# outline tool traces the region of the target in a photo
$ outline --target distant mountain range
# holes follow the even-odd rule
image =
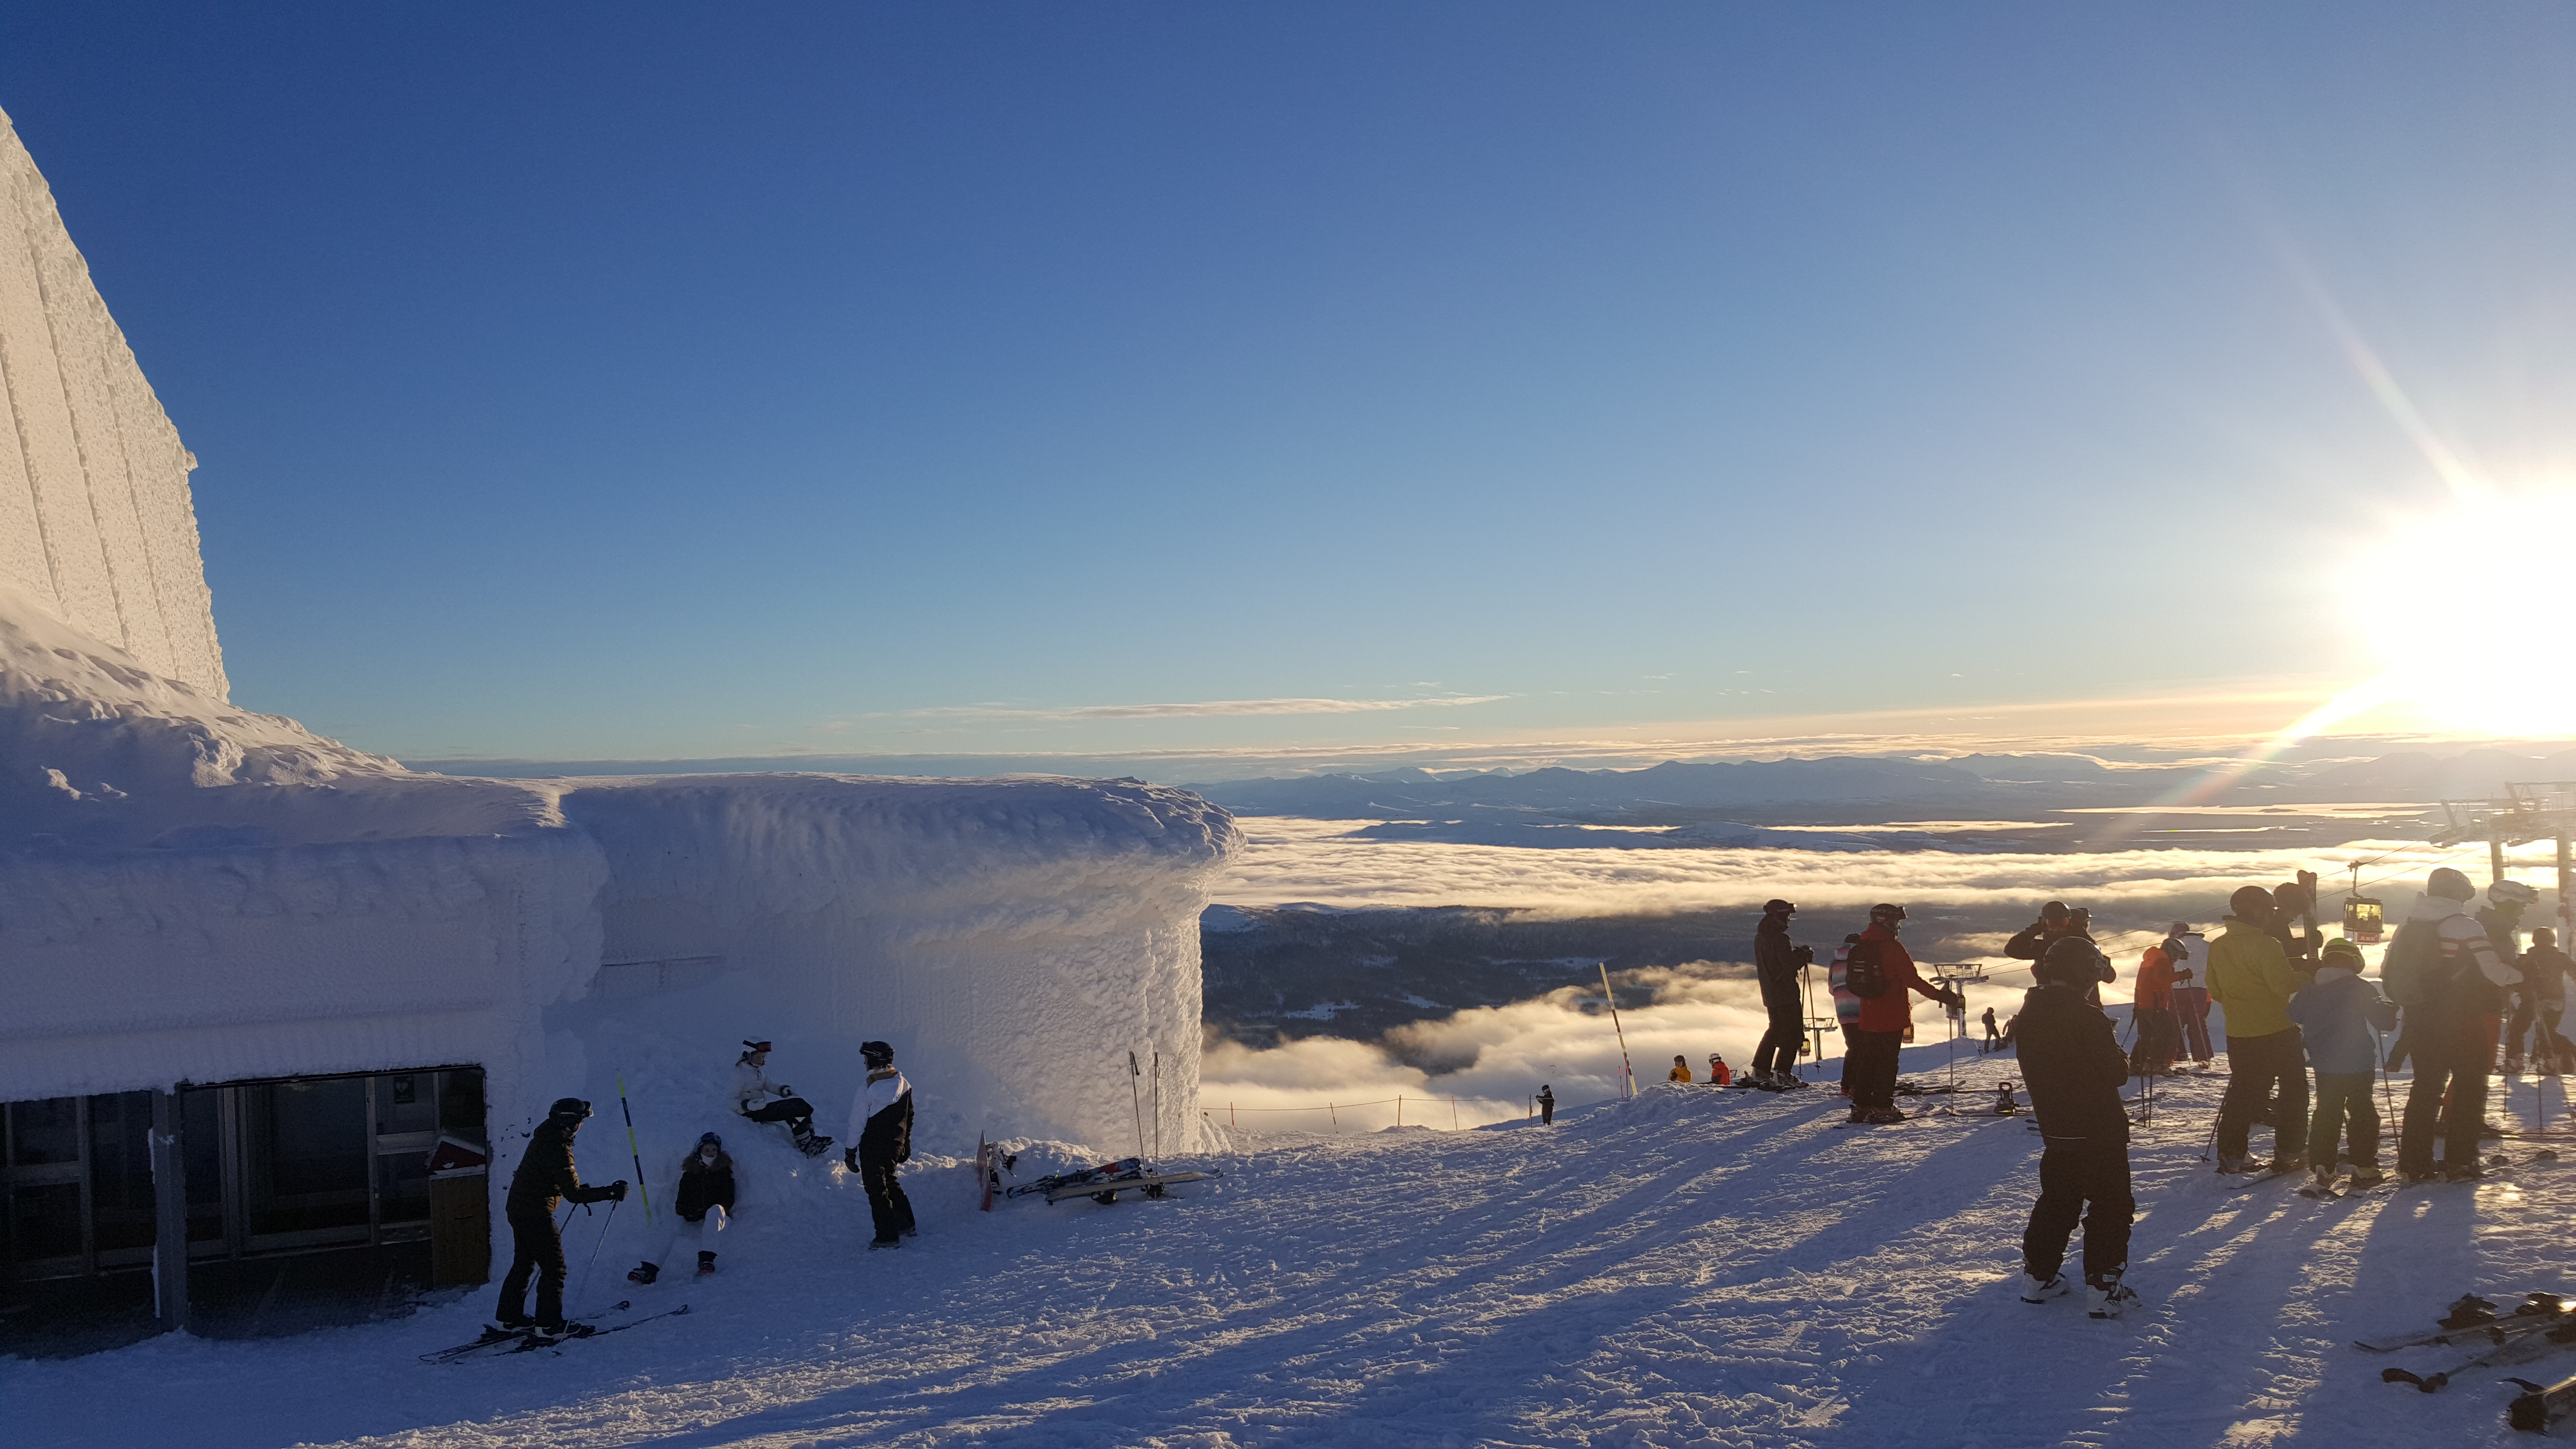
[[[1833,824],[1885,819],[1888,811],[1980,814],[2146,805],[2190,798],[2199,805],[2366,803],[2429,805],[2444,799],[2501,795],[2505,783],[2576,779],[2576,748],[2541,757],[2485,747],[2451,754],[2404,750],[2366,761],[2261,764],[2200,799],[2213,774],[2209,766],[2121,766],[2076,754],[1983,754],[1936,760],[1856,755],[1768,761],[1668,761],[1649,768],[1436,774],[1415,767],[1379,773],[1273,777],[1188,786],[1238,814],[1401,821],[1433,818],[1528,823],[1533,815],[1591,824],[1670,826],[1708,823],[1719,810],[1736,820]]]

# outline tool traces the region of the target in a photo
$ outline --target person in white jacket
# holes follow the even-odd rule
[[[893,1065],[893,1050],[888,1043],[871,1040],[860,1046],[868,1075],[852,1101],[848,1130],[856,1144],[845,1150],[845,1165],[861,1177],[870,1205],[875,1233],[869,1250],[898,1247],[902,1238],[917,1236],[913,1212],[897,1176],[897,1167],[909,1158],[913,1110],[911,1085]]]
[[[813,1107],[787,1086],[773,1083],[765,1075],[765,1065],[773,1043],[745,1040],[746,1049],[736,1064],[734,1094],[740,1114],[756,1122],[786,1124],[798,1149],[809,1156],[820,1156],[832,1144],[833,1138],[816,1136],[812,1128]]]
[[[2416,1068],[2404,1113],[2398,1153],[2399,1171],[2406,1182],[2473,1179],[2482,1175],[2477,1149],[2484,1113],[2492,1050],[2487,1021],[2500,1010],[2504,990],[2518,979],[2467,906],[2476,888],[2462,872],[2445,867],[2431,871],[2424,896],[2387,951],[2396,976],[2384,965],[2383,976],[2406,995],[2402,1038]],[[2444,1149],[2438,1165],[2433,1152],[2437,1131]]]

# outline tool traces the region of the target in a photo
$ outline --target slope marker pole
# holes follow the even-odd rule
[[[1605,963],[1597,963],[1611,1013],[1621,1053],[1621,1074],[1620,1095],[1622,1100],[1628,1099],[1634,1091],[1634,1073],[1624,1041],[1624,1033]]]

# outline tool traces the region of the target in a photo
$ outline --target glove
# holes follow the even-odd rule
[[[628,1196],[628,1183],[623,1179],[612,1182],[609,1189],[609,1197],[614,1201],[622,1202]]]
[[[855,1146],[845,1149],[843,1160],[847,1168],[851,1173],[856,1174],[860,1170]]]
[[[775,1094],[782,1099],[795,1095],[791,1086],[779,1085],[774,1088]]]

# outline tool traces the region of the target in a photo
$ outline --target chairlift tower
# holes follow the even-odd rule
[[[2505,849],[2547,838],[2555,842],[2558,936],[2564,950],[2576,926],[2576,856],[2571,853],[2571,840],[2576,840],[2576,781],[2543,783],[2506,783],[2504,797],[2482,800],[2446,800],[2441,803],[2447,824],[2433,836],[2433,844],[2445,845],[2483,839],[2489,845],[2491,884],[2505,879]]]

